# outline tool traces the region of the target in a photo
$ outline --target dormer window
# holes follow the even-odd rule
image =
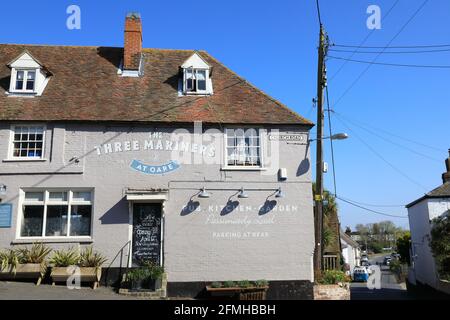
[[[206,62],[198,53],[194,53],[191,57],[182,64],[181,68],[183,73],[183,77],[180,82],[182,86],[182,93],[185,95],[210,95],[213,93],[212,86],[212,82],[210,77],[211,73],[211,68]]]
[[[8,94],[12,96],[40,96],[43,92],[49,80],[50,72],[26,50],[14,60],[8,64],[11,70],[11,77],[10,88]]]
[[[36,70],[16,70],[16,74],[15,89],[14,91],[21,92],[35,92],[35,88]]]

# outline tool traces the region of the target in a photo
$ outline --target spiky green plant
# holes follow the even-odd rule
[[[17,249],[16,251],[18,255],[19,263],[24,264],[30,263],[31,264],[40,264],[41,272],[42,277],[46,273],[47,267],[47,258],[50,253],[53,250],[42,243],[40,241],[39,243],[35,243],[29,248],[26,247]]]
[[[91,267],[100,268],[107,260],[103,255],[98,252],[94,251],[92,246],[88,246],[90,247],[87,247],[81,252],[80,257],[80,266],[85,267]]]
[[[66,267],[74,265],[79,265],[80,261],[80,256],[78,252],[72,248],[71,248],[67,250],[55,250],[52,257],[51,256],[50,263],[52,264],[56,267]]]
[[[16,251],[11,249],[8,249],[0,253],[0,270],[5,271],[10,271],[14,273],[15,275],[17,265],[19,264],[19,259],[18,255]]]
[[[40,264],[44,262],[49,254],[52,250],[52,249],[46,246],[42,243],[35,243],[30,247],[32,248],[21,248],[17,249],[17,251],[19,255],[19,262],[22,263],[27,263]]]

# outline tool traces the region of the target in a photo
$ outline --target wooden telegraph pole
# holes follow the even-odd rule
[[[317,87],[317,136],[316,140],[317,144],[316,169],[316,186],[314,199],[315,203],[315,242],[314,265],[315,278],[320,275],[322,268],[323,246],[322,236],[323,230],[323,149],[322,145],[323,131],[323,91],[325,84],[325,68],[324,64],[325,52],[325,43],[326,39],[323,26],[320,23],[320,33],[318,53],[318,64]]]

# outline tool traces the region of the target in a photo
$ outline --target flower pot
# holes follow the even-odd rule
[[[40,285],[42,279],[45,274],[45,270],[42,268],[41,264],[34,264],[28,263],[30,264],[18,264],[14,270],[10,265],[6,270],[3,268],[0,272],[0,278],[5,279],[36,279],[36,285]]]
[[[140,280],[136,280],[130,281],[130,290],[133,291],[155,291],[160,288],[161,288],[162,284],[162,280],[160,279],[138,279]]]
[[[93,282],[93,289],[96,289],[99,285],[101,277],[101,268],[91,267],[77,267],[79,271],[78,275],[80,278],[80,282]],[[56,282],[66,282],[72,276],[77,276],[77,271],[73,272],[73,266],[71,267],[52,267],[51,273],[52,283],[54,286]]]
[[[206,289],[209,293],[211,297],[216,298],[226,298],[240,300],[266,300],[266,294],[269,286],[257,287],[249,287],[245,288],[239,287],[230,287],[224,288],[226,287],[215,288],[207,285]]]

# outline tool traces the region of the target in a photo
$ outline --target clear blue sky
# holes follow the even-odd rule
[[[217,1],[210,0],[178,1],[113,1],[62,0],[58,1],[4,1],[0,15],[1,43],[53,44],[123,46],[124,15],[131,10],[142,13],[144,31],[144,47],[160,48],[205,49],[239,74],[301,114],[313,120],[315,116],[311,100],[316,94],[316,81],[318,24],[314,0],[243,1],[239,0]],[[335,142],[336,169],[338,194],[355,201],[373,204],[406,204],[440,184],[447,150],[450,146],[450,94],[449,83],[450,69],[421,69],[372,66],[348,93],[335,105],[333,104],[367,66],[362,64],[347,63],[337,76],[329,82],[330,101],[333,109],[347,119],[385,130],[396,135],[435,147],[439,150],[408,142],[374,129],[375,133],[436,160],[420,156],[383,140],[352,124],[350,131],[333,116],[334,131],[349,132],[351,139]],[[332,41],[337,44],[359,44],[371,31],[366,27],[367,7],[372,4],[380,5],[383,17],[395,0],[351,0],[343,1],[321,0],[322,19]],[[448,24],[450,20],[450,2],[446,0],[431,0],[390,45],[420,45],[450,43]],[[401,0],[382,24],[382,29],[373,32],[365,45],[384,46],[389,42],[424,0]],[[377,61],[393,63],[450,65],[450,52],[436,53],[382,55]],[[383,217],[340,203],[340,218],[343,226],[380,221]],[[71,4],[80,5],[82,17],[81,30],[67,30],[66,25],[66,8]],[[329,80],[343,62],[330,59],[327,63]],[[403,207],[385,208],[372,208],[383,212],[400,215],[407,215]],[[359,140],[357,135],[394,167],[401,169],[402,175],[378,157]],[[374,54],[358,54],[353,59],[368,60],[374,59]],[[325,186],[333,190],[331,172],[326,175]],[[407,219],[391,219],[406,228]],[[327,144],[325,159],[331,163],[330,154]],[[333,52],[332,54],[347,57],[350,53]],[[409,180],[418,181],[421,187]]]

